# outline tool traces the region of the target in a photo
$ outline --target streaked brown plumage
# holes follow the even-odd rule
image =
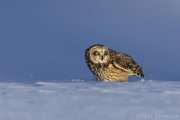
[[[85,57],[87,64],[89,68],[96,78],[98,80],[104,80],[121,82],[126,81],[128,80],[128,76],[135,75],[135,76],[144,77],[144,75],[141,67],[136,63],[132,57],[124,53],[118,52],[115,51],[105,46],[100,44],[96,44],[89,47],[85,52]]]

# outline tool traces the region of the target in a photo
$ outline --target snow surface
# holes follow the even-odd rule
[[[133,82],[125,82],[121,83],[111,82],[88,82],[81,80],[73,80],[68,82],[47,82],[25,83],[12,83],[0,82],[0,120],[102,120],[100,119],[107,120],[180,120],[180,81],[162,81],[144,80]]]

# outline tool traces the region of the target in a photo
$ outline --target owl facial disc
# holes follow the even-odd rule
[[[106,64],[109,60],[110,56],[109,53],[109,49],[107,47],[103,46],[95,46],[91,48],[90,51],[90,57],[91,61],[97,64]]]

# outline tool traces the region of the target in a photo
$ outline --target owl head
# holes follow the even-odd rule
[[[89,58],[88,59],[92,62],[96,64],[104,64],[108,63],[108,62],[110,58],[110,51],[109,50],[106,46],[98,44],[96,45],[94,45],[90,47],[86,50],[86,54],[87,53]]]

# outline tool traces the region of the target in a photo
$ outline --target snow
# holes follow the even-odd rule
[[[68,82],[51,82],[49,81],[45,82],[25,83],[14,83],[0,82],[0,120],[102,120],[100,119],[107,120],[180,120],[180,81],[166,81],[144,80],[133,82],[125,82],[121,83],[113,82],[101,82],[81,80],[72,80]]]

